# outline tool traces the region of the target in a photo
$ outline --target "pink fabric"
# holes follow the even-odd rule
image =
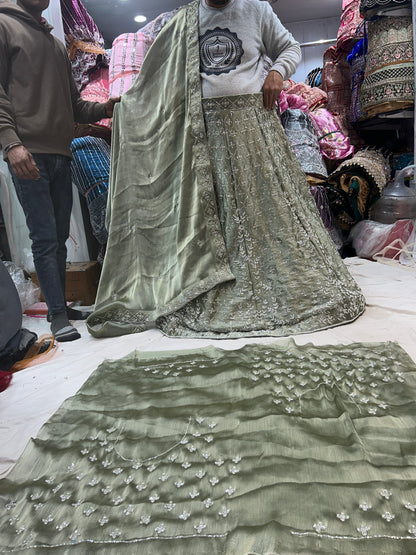
[[[85,100],[90,101],[104,103],[109,99],[109,85],[108,78],[109,72],[108,68],[103,67],[94,71],[91,75],[89,83],[84,88],[81,93],[81,97]],[[111,119],[105,118],[100,121],[95,123],[95,125],[109,129],[111,129]]]
[[[340,25],[337,36],[337,48],[346,52],[349,53],[356,42],[363,37],[363,27],[360,23],[364,22],[359,10],[360,0],[343,0],[343,5]]]
[[[340,160],[350,157],[354,152],[354,147],[351,145],[348,137],[342,133],[339,126],[334,117],[329,111],[323,108],[308,113],[318,136],[318,141],[320,146],[321,154],[325,157],[332,160]]]
[[[308,104],[304,98],[303,97],[296,94],[287,94],[287,99],[288,107],[292,109],[299,109],[305,112],[309,112],[309,108]]]
[[[326,92],[319,88],[315,87],[311,87],[304,82],[296,83],[291,82],[284,91],[289,95],[290,94],[299,96],[303,98],[307,105],[310,110],[327,105],[327,97]],[[300,105],[295,107],[298,108]],[[290,106],[294,108],[295,106]]]
[[[289,107],[287,99],[287,95],[285,91],[283,89],[279,97],[279,105],[280,113],[282,113],[288,109]]]
[[[288,109],[299,109],[307,113],[309,112],[309,107],[307,103],[301,96],[294,94],[289,94],[283,90],[280,95],[279,100],[280,113],[282,113]]]
[[[110,96],[115,97],[120,96],[128,90],[133,84],[141,67],[148,50],[153,42],[153,38],[140,32],[135,33],[128,33],[118,36],[113,42],[110,61],[109,76]]]

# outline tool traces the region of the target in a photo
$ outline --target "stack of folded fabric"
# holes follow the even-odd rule
[[[111,97],[116,97],[120,96],[128,90],[134,82],[139,72],[146,54],[152,44],[154,39],[140,32],[135,33],[128,33],[118,36],[114,41],[112,46],[109,70],[109,88]]]

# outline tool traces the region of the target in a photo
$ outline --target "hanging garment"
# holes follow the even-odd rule
[[[141,32],[135,33],[128,33],[118,36],[113,42],[112,46],[109,70],[109,88],[111,97],[118,97],[125,93],[133,84],[139,72],[145,57],[154,39],[147,35]]]
[[[106,244],[108,235],[105,225],[106,208],[108,192],[108,187],[110,168],[110,146],[104,139],[96,137],[88,136],[74,139],[71,145],[71,149],[73,158],[71,164],[71,170],[73,182],[76,186],[81,195],[85,196],[90,216],[90,220],[93,234],[99,243],[102,245]]]
[[[379,114],[412,107],[414,103],[414,75],[413,30],[412,17],[381,17],[368,23],[368,49],[366,57],[365,73],[360,92],[360,102],[362,110],[367,112],[367,118]]]
[[[116,109],[113,128],[109,210],[107,216],[109,238],[94,312],[87,321],[90,332],[97,337],[142,331],[156,323],[167,335],[225,337],[260,335],[283,335],[321,329],[352,321],[364,311],[364,299],[339,256],[321,221],[301,168],[291,149],[276,112],[264,110],[261,93],[201,100],[198,27],[198,2],[193,2],[180,11],[158,36],[147,55],[135,84],[123,97]],[[185,41],[177,41],[177,36],[187,37]],[[153,71],[156,63],[161,70]]]
[[[136,352],[120,360],[103,362],[74,396],[65,401],[26,448],[10,474],[0,482],[0,544],[6,552],[48,552],[60,554],[151,555],[239,555],[250,553],[396,555],[416,553],[416,460],[416,366],[396,343],[372,343],[316,347],[311,344],[299,347],[291,340],[275,345],[248,345],[238,350],[223,350],[210,347],[186,351]]]
[[[104,47],[104,40],[98,28],[80,0],[60,0],[61,6],[66,45],[71,62],[73,75],[80,91],[90,81],[89,76],[91,71],[101,64],[108,66],[109,60],[109,56]]]
[[[282,115],[282,123],[287,137],[304,173],[325,179],[328,177],[327,169],[323,161],[316,132],[312,122],[308,114],[299,109],[287,109]]]
[[[390,10],[395,10],[399,8],[411,8],[412,2],[411,0],[360,0],[360,12],[363,16],[367,18],[371,18],[381,12],[383,13]]]
[[[148,23],[140,29],[140,32],[149,37],[154,41],[165,25],[170,22],[170,21],[176,14],[180,8],[175,9],[161,14],[153,20]]]

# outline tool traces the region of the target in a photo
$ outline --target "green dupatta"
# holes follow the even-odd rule
[[[87,323],[90,333],[96,337],[113,336],[142,331],[150,327],[158,317],[177,310],[194,298],[218,284],[235,278],[230,270],[218,216],[202,110],[199,68],[198,15],[199,0],[195,0],[178,12],[156,39],[147,55],[135,84],[124,96],[116,108],[113,125],[110,185],[107,213],[108,243],[94,311]]]

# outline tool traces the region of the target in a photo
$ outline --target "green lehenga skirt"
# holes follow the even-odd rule
[[[228,97],[203,99],[203,107],[218,211],[230,266],[235,279],[218,285],[194,299],[179,310],[157,320],[157,325],[168,335],[229,337],[245,335],[271,335],[280,336],[322,329],[354,320],[364,309],[364,301],[357,286],[348,273],[321,221],[304,175],[296,158],[290,148],[278,116],[264,109],[261,93]]]

